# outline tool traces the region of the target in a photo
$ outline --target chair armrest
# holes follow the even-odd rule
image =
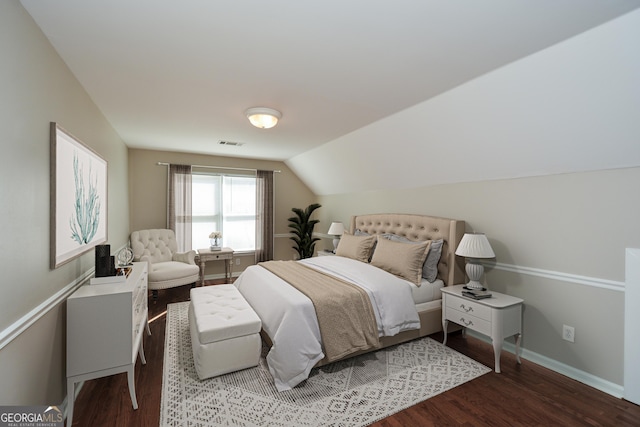
[[[142,262],[146,262],[148,267],[147,271],[150,272],[151,272],[153,263],[152,258],[150,255],[144,255],[140,257],[139,261]]]
[[[187,252],[181,253],[175,253],[172,258],[173,261],[176,261],[185,263],[195,265],[195,258],[196,254],[195,250],[192,250]]]

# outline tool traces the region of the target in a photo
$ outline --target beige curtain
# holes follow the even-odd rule
[[[192,169],[191,165],[179,165],[171,164],[169,167],[168,192],[168,228],[174,230],[176,237],[179,252],[185,252],[192,250],[192,194],[191,187],[192,183],[191,178]]]
[[[256,240],[255,263],[272,260],[274,255],[274,179],[274,171],[257,170],[256,193]]]

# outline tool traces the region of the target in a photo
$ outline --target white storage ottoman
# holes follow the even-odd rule
[[[215,285],[191,289],[191,300],[189,310],[189,320],[195,368],[200,379],[208,378],[258,365],[261,351],[261,340],[260,336],[261,322],[257,315],[235,286],[231,285]]]

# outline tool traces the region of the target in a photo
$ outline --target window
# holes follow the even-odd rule
[[[233,248],[235,252],[250,251],[255,251],[256,197],[256,180],[255,176],[207,174],[194,172],[192,176],[192,241],[193,249],[206,248],[210,246],[209,235],[212,231],[222,231],[222,245]]]

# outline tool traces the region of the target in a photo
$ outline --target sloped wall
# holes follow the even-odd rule
[[[480,77],[439,96],[384,119],[288,160],[287,164],[318,194],[322,195],[393,189],[402,189],[444,184],[640,166],[640,122],[636,119],[640,106],[640,88],[636,79],[640,72],[640,57],[637,53],[637,42],[640,38],[640,9],[566,41]]]

